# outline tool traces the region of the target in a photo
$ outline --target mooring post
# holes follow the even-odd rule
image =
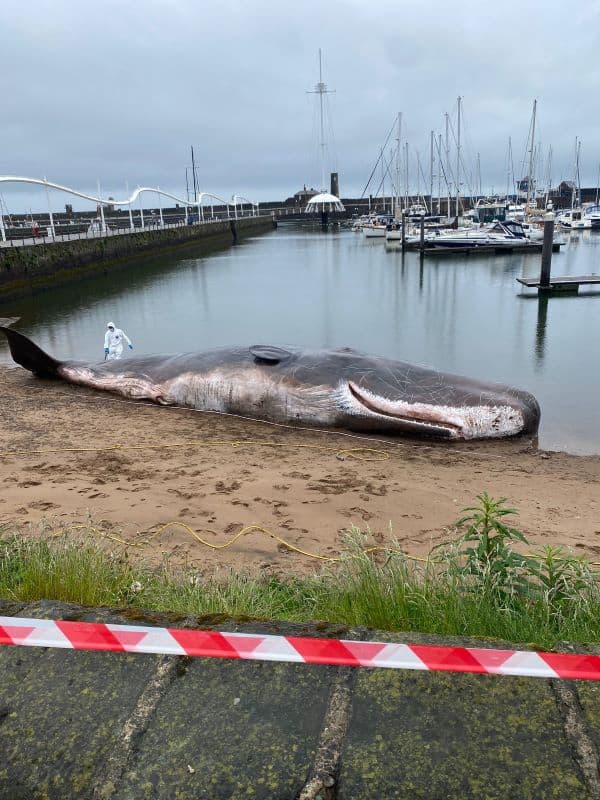
[[[554,227],[554,213],[549,213],[544,216],[544,230],[540,279],[539,289],[549,289],[550,285],[550,281],[552,254],[553,237]]]
[[[408,216],[407,218],[406,210],[402,210],[401,239],[402,252],[404,252],[406,247],[406,228],[407,222]]]
[[[424,216],[421,216],[420,223],[420,246],[419,244],[421,258],[424,256],[425,242],[425,231]]]

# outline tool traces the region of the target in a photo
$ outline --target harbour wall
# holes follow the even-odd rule
[[[271,216],[259,216],[205,223],[201,225],[187,225],[175,228],[146,230],[120,235],[0,248],[0,302],[29,295],[79,280],[94,274],[108,274],[112,271],[126,268],[133,260],[163,252],[186,251],[199,253],[232,245],[239,239],[272,229],[274,224]]]

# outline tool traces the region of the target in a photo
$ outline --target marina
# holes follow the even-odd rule
[[[399,3],[148,2],[36,0],[31,4],[0,3],[3,123],[0,133],[0,605],[0,800],[197,800],[363,800],[397,798],[461,800],[600,800],[600,425],[600,155],[596,104],[600,5]]]
[[[361,351],[525,388],[538,398],[542,407],[539,446],[577,453],[600,453],[600,433],[595,422],[600,381],[597,371],[588,369],[583,358],[570,357],[580,351],[580,330],[592,342],[600,335],[597,310],[600,294],[594,285],[582,286],[580,295],[538,299],[516,281],[539,281],[540,252],[499,253],[492,257],[476,252],[448,259],[445,253],[432,253],[423,261],[418,253],[387,249],[380,240],[367,240],[346,228],[332,228],[325,233],[315,224],[280,223],[278,228],[211,254],[151,255],[110,276],[96,275],[79,283],[45,292],[43,305],[32,296],[0,305],[0,317],[20,316],[19,329],[59,358],[88,359],[101,358],[101,334],[109,318],[124,326],[136,343],[136,353],[188,351],[249,343],[318,348],[353,347]],[[593,230],[565,234],[565,246],[554,256],[553,273],[573,277],[599,270],[600,235]],[[4,340],[0,344],[0,365],[12,365]]]

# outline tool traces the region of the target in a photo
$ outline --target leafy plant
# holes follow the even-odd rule
[[[515,509],[506,507],[506,497],[495,500],[485,492],[477,497],[481,504],[462,510],[468,513],[455,523],[457,530],[466,526],[466,531],[455,541],[460,574],[472,576],[478,588],[488,591],[493,591],[503,595],[526,592],[530,590],[530,582],[525,572],[531,565],[531,559],[514,551],[510,544],[516,541],[527,544],[526,536],[518,529],[505,524],[504,518],[518,513]]]
[[[568,602],[581,600],[583,594],[594,582],[594,576],[586,559],[580,556],[574,556],[566,553],[563,547],[547,545],[536,557],[530,561],[529,570],[536,578],[550,605],[557,607],[561,606]]]

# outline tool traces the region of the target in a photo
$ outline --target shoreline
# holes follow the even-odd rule
[[[600,559],[600,457],[539,450],[526,438],[454,444],[353,435],[345,432],[283,427],[225,415],[139,403],[55,381],[40,380],[21,369],[0,367],[3,391],[0,412],[0,524],[25,529],[32,522],[31,536],[39,524],[67,525],[91,518],[99,531],[114,531],[128,543],[144,532],[147,538],[168,522],[183,523],[214,544],[224,544],[246,526],[256,524],[302,550],[325,556],[338,555],[350,527],[368,531],[374,544],[400,547],[409,555],[422,557],[434,546],[453,537],[448,529],[484,490],[494,498],[508,497],[508,505],[519,511],[512,523],[526,534],[533,552],[545,545],[562,546],[597,563]],[[140,555],[156,563],[167,557],[173,565],[186,564],[207,573],[222,567],[265,574],[306,574],[320,562],[292,551],[256,530],[224,550],[210,550],[181,527],[171,527],[153,539]]]

